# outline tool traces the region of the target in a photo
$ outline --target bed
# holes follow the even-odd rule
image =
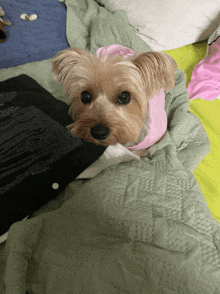
[[[154,20],[146,16],[146,23],[140,23],[140,14],[133,11],[144,11],[144,1],[140,0],[133,5],[127,5],[125,1],[91,1],[83,0],[38,1],[37,5],[31,5],[30,1],[20,0],[1,3],[6,13],[4,18],[12,21],[13,27],[6,27],[7,41],[1,45],[6,56],[1,55],[0,82],[25,74],[32,78],[58,100],[68,104],[68,100],[61,86],[54,81],[51,72],[51,59],[55,53],[70,46],[84,48],[93,53],[100,47],[109,46],[115,43],[128,47],[136,51],[147,52],[153,50],[163,51],[175,59],[179,69],[176,73],[176,85],[174,90],[166,93],[166,109],[169,121],[167,134],[164,139],[151,148],[149,155],[144,160],[121,163],[106,169],[90,180],[79,180],[70,182],[60,197],[56,198],[34,213],[31,218],[14,223],[1,240],[8,240],[1,244],[0,259],[2,268],[0,292],[4,288],[6,293],[95,293],[220,293],[220,190],[219,179],[220,175],[219,136],[220,124],[219,119],[220,105],[218,90],[218,46],[220,6],[217,1],[212,5],[206,1],[189,1],[187,5],[180,0],[170,13],[171,1],[164,1],[161,9],[167,18],[165,27],[158,29],[158,22],[161,18],[161,13],[158,9],[159,0],[148,6],[150,15],[155,15]],[[28,14],[34,13],[38,14],[38,19],[32,22],[20,20],[20,14],[24,12]],[[25,53],[8,54],[11,44],[20,44],[18,48],[25,48]],[[184,23],[178,22],[180,7],[187,13]],[[41,52],[36,46],[35,34],[39,36],[39,30],[45,33],[39,41]],[[21,40],[17,39],[19,29],[26,33]],[[45,39],[53,40],[44,47]],[[172,21],[177,25],[174,29]],[[58,34],[53,35],[54,29]],[[171,22],[171,15],[175,15]],[[29,41],[28,46],[23,46]]]

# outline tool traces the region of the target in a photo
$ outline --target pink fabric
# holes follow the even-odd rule
[[[138,145],[131,147],[126,147],[127,149],[132,150],[140,150],[148,148],[161,139],[165,133],[167,128],[167,118],[165,110],[165,94],[163,88],[159,93],[151,98],[149,102],[149,127],[147,136]],[[135,52],[132,50],[123,46],[115,44],[109,47],[102,47],[98,49],[95,53],[97,57],[104,55],[116,55],[116,54],[124,56],[126,58],[133,56]]]
[[[102,47],[97,50],[95,54],[96,54],[97,57],[99,57],[103,55],[120,55],[125,57],[123,58],[128,58],[133,56],[135,52],[133,50],[126,47],[119,45],[115,44],[108,47]]]
[[[150,121],[148,130],[148,134],[138,145],[131,147],[127,147],[127,149],[132,150],[140,150],[148,148],[160,140],[165,133],[167,128],[167,118],[165,110],[165,96],[163,88],[159,93],[159,94],[155,95],[150,99],[149,104],[149,119]]]
[[[189,93],[189,99],[199,98],[212,101],[217,98],[220,94],[220,37],[209,47],[209,54],[194,67],[192,74],[191,81],[190,81],[187,89]]]

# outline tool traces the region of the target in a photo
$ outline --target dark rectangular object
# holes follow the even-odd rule
[[[102,155],[106,147],[95,145],[74,137],[67,131],[66,126],[72,122],[72,118],[68,116],[68,105],[56,99],[32,79],[26,75],[22,75],[0,83],[0,235],[8,231],[9,228],[14,222],[19,221],[31,214],[64,191],[67,185]]]

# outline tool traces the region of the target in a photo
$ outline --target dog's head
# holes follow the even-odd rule
[[[145,123],[148,102],[153,95],[158,93],[162,89],[170,91],[175,87],[175,72],[177,68],[176,62],[169,56],[158,52],[140,53],[136,53],[130,58],[126,58],[118,55],[97,57],[92,55],[85,50],[77,48],[69,48],[56,54],[53,59],[53,71],[55,80],[62,84],[69,97],[71,105],[70,110],[74,123],[69,126],[71,133],[76,137],[82,138],[86,141],[106,146],[118,143],[124,144],[136,142],[139,134]]]

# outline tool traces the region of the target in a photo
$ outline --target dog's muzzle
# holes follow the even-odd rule
[[[107,138],[110,132],[110,129],[108,127],[104,126],[102,126],[98,124],[99,125],[95,125],[97,126],[91,128],[90,132],[93,138],[99,140],[103,140]]]

